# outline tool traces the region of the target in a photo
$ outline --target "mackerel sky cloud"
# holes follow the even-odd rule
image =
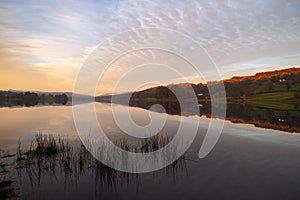
[[[97,45],[112,35],[137,28],[156,27],[172,29],[186,34],[199,42],[208,52],[216,63],[223,77],[227,78],[233,75],[245,75],[259,71],[295,66],[300,64],[300,1],[271,0],[251,1],[198,1],[154,0],[150,1],[132,0],[98,1],[93,0],[81,1],[60,1],[56,0],[42,1],[31,0],[27,1],[3,0],[0,3],[0,41],[1,65],[0,70],[1,76],[0,89],[10,89],[55,90],[62,91],[71,90],[78,70],[86,57]],[[14,76],[14,83],[5,77]],[[44,79],[43,83],[38,82]],[[211,79],[215,78],[212,74]]]

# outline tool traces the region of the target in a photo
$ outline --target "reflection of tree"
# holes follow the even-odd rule
[[[52,104],[54,103],[59,104],[66,105],[68,101],[68,96],[65,94],[61,94],[53,96],[52,94],[41,94],[40,97],[37,93],[33,92],[29,92],[21,93],[23,92],[4,91],[0,91],[0,105],[2,106],[6,106],[10,107],[15,106],[28,106],[26,107],[34,106],[40,103],[44,105],[48,104]]]
[[[300,132],[300,124],[298,123],[300,120],[300,112],[298,112],[297,108],[288,112],[283,110],[270,109],[266,109],[251,105],[247,104],[227,104],[227,108],[226,119],[231,121],[235,123],[243,123],[254,124],[255,126],[291,132]],[[191,109],[190,112],[183,113],[181,112],[179,102],[175,101],[158,101],[160,100],[144,101],[140,100],[138,101],[130,100],[130,106],[138,107],[149,110],[151,106],[155,104],[159,104],[163,106],[168,114],[175,115],[198,115],[199,113],[195,112],[197,109]],[[211,103],[201,103],[200,109],[200,116],[211,117]],[[217,105],[214,109],[222,109],[222,105]]]
[[[300,120],[300,114],[297,109],[287,112],[283,110],[269,109],[262,108],[255,106],[247,104],[228,104],[227,107],[226,119],[236,123],[243,123],[254,124],[255,126],[279,130],[290,132],[300,132],[300,124],[298,123]],[[204,109],[203,110],[201,106],[201,113],[207,116],[211,113],[207,112],[208,109]]]
[[[38,101],[38,94],[31,92],[25,92],[25,93],[22,97],[21,95],[21,99],[22,99],[24,104],[26,105],[24,106],[32,106],[37,105]]]
[[[7,105],[11,105],[11,106],[15,105],[28,106],[33,106],[38,104],[38,94],[33,92],[27,92],[23,93],[15,92],[6,92],[2,97],[0,100],[1,102],[1,104]]]
[[[181,114],[180,105],[178,101],[162,101],[158,100],[144,101],[140,100],[142,101],[131,100],[130,102],[130,106],[138,107],[143,108],[149,110],[151,106],[156,105],[154,104],[159,104],[163,106],[168,114],[176,115],[180,115]]]
[[[66,94],[61,94],[63,95],[55,95],[54,99],[55,97],[55,103],[57,104],[61,104],[65,105],[68,101],[68,98]]]

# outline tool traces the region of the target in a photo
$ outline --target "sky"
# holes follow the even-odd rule
[[[298,67],[300,63],[300,1],[270,0],[253,1],[249,0],[234,1],[230,0],[216,1],[138,0],[87,0],[83,1],[67,0],[47,0],[43,1],[33,0],[0,0],[0,90],[63,91],[73,91],[76,76],[90,53],[102,43],[114,35],[120,33],[141,28],[164,28],[180,32],[196,40],[207,52],[218,68],[221,76],[207,75],[206,80],[214,80],[239,75],[251,75],[257,72],[293,67]],[[111,93],[115,88],[114,83],[128,70],[128,66],[133,64],[127,60],[135,60],[137,56],[146,62],[145,58],[151,54],[151,58],[158,58],[153,66],[152,72],[149,68],[138,72],[136,76],[131,75],[117,92],[124,92],[136,88],[145,88],[152,84],[139,85],[141,77],[146,77],[148,73],[156,73],[157,79],[161,79],[163,84],[168,84],[182,82],[183,80],[169,76],[170,74],[163,66],[174,62],[158,64],[169,56],[171,60],[175,60],[164,52],[147,50],[143,53],[124,56],[115,63],[116,67],[110,67],[97,90],[98,94]],[[190,76],[187,80],[196,83],[202,80],[196,77]],[[185,64],[178,61],[181,65],[181,69],[185,70]]]

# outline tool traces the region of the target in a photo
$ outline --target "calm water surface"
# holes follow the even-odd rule
[[[128,176],[121,173],[108,173],[112,177],[98,179],[94,172],[88,170],[77,175],[76,179],[66,176],[65,172],[57,169],[53,171],[41,168],[36,170],[30,175],[28,170],[11,167],[7,175],[1,173],[1,178],[7,178],[8,174],[12,174],[16,193],[21,199],[62,199],[66,198],[79,199],[97,199],[101,198],[108,199],[158,199],[162,198],[169,199],[201,199],[224,198],[263,199],[269,198],[278,199],[299,199],[300,171],[300,135],[281,131],[255,127],[248,124],[236,124],[226,121],[221,137],[212,152],[202,160],[197,157],[199,150],[208,126],[209,120],[205,117],[186,116],[187,123],[195,123],[195,120],[200,120],[200,125],[196,139],[186,154],[185,160],[174,168],[168,168],[149,173],[136,175],[132,174]],[[66,136],[75,147],[81,144],[75,128],[71,106],[38,106],[30,107],[0,108],[0,149],[7,153],[15,153],[20,139],[23,148],[27,148],[36,133],[56,134]],[[122,133],[113,121],[110,104],[95,103],[97,115],[102,127],[109,137],[116,136]],[[149,124],[149,111],[141,108],[130,107],[130,113],[134,121],[141,126]],[[163,131],[172,134],[176,132],[180,121],[180,115],[168,115]],[[121,105],[113,105],[120,114],[126,112],[126,107]],[[163,118],[166,114],[156,113],[154,117]]]

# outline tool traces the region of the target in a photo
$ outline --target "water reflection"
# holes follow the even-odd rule
[[[69,138],[70,154],[62,152],[54,155],[44,155],[34,156],[28,154],[28,161],[26,153],[17,166],[8,164],[1,175],[14,177],[10,181],[14,181],[11,185],[16,185],[17,191],[22,199],[95,199],[100,197],[104,199],[198,199],[202,197],[206,199],[235,198],[243,196],[247,199],[260,198],[280,199],[284,198],[299,199],[298,187],[300,174],[299,169],[300,165],[299,156],[299,136],[282,134],[278,135],[271,134],[263,141],[236,136],[224,133],[212,152],[204,160],[196,159],[206,128],[200,128],[195,142],[184,155],[184,159],[158,171],[138,175],[125,173],[109,169],[104,165],[94,160],[82,146],[76,132],[72,116],[72,106],[36,106],[32,107],[0,108],[0,149],[11,149],[12,154],[16,152],[18,141],[21,136],[23,154],[27,151],[35,134],[40,130],[44,133],[51,133]],[[113,121],[110,104],[94,103],[97,115],[109,138],[113,141],[121,133]],[[167,112],[175,113],[169,116],[165,128],[169,133],[176,131],[181,114],[174,102],[161,102]],[[147,109],[154,103],[148,102],[142,105],[139,101],[139,106],[129,108],[134,121],[141,125],[148,124],[149,118]],[[240,125],[240,129],[233,130],[228,128],[223,129],[233,134],[244,134],[244,125]],[[250,112],[242,105],[232,110],[238,118],[241,112]],[[250,132],[266,136],[265,132],[272,133],[276,131],[266,130],[260,133],[260,129],[251,127]],[[202,122],[207,120],[196,117],[188,117],[190,123],[198,119]],[[122,113],[125,106],[113,104]],[[208,106],[203,105],[200,109],[202,115]],[[137,141],[130,140],[130,144]],[[130,145],[131,149],[137,146]],[[15,157],[8,156],[16,161]],[[4,162],[0,157],[0,163]],[[262,111],[259,115],[264,116]],[[274,174],[281,174],[275,177]],[[160,113],[156,113],[158,118]],[[189,134],[188,129],[185,134]]]
[[[292,110],[281,110],[261,108],[259,107],[247,104],[227,104],[227,108],[226,119],[234,123],[239,123],[252,124],[258,127],[284,131],[289,132],[296,132],[300,133],[300,110],[296,109]],[[199,113],[195,113],[195,109],[191,107],[190,112],[181,112],[181,110],[178,102],[174,101],[143,101],[130,101],[130,106],[137,107],[149,110],[153,104],[161,104],[165,109],[168,114],[175,115],[183,115],[187,116],[198,115]],[[211,117],[211,103],[203,103],[199,105],[200,116]],[[215,107],[222,109],[222,105],[218,105]]]
[[[107,166],[94,158],[83,145],[75,147],[70,145],[68,139],[55,135],[51,135],[37,134],[28,149],[23,149],[19,146],[16,156],[16,169],[18,176],[18,182],[20,183],[29,181],[31,188],[24,187],[29,191],[38,190],[45,185],[51,187],[47,182],[50,180],[56,184],[63,184],[64,192],[66,192],[70,189],[80,186],[85,179],[90,179],[94,188],[95,193],[95,197],[103,195],[105,193],[117,192],[122,186],[132,185],[136,185],[136,192],[139,191],[140,176],[137,174],[118,171]],[[154,151],[164,146],[168,139],[158,136],[151,139],[146,139],[142,142],[138,144],[133,144],[129,141],[124,139],[117,139],[113,142],[118,146],[126,150],[147,153]],[[180,158],[162,170],[158,171],[159,176],[165,179],[171,178],[175,184],[178,175],[186,173],[186,156],[181,156]],[[100,145],[100,150],[106,153],[108,159],[116,159],[110,156],[110,151]],[[31,194],[29,198],[35,198],[36,196]],[[162,143],[159,141],[165,141]],[[152,178],[157,179],[157,177]]]
[[[264,108],[256,106],[249,104],[227,104],[226,120],[228,120],[233,123],[237,123],[252,124],[258,127],[264,128],[284,131],[289,132],[295,132],[300,133],[300,111],[296,106],[293,110],[276,109],[272,109]],[[151,109],[153,105],[158,104],[162,105],[164,108],[166,113],[172,115],[180,115],[189,116],[198,115],[199,113],[195,112],[198,108],[201,117],[202,116],[210,118],[211,116],[211,104],[206,102],[199,104],[199,108],[191,107],[182,112],[178,101],[164,101],[156,100],[146,101],[140,100],[138,101],[130,101],[130,106],[135,107],[142,108],[147,110]],[[8,107],[13,108],[25,106],[27,107],[38,106],[38,107],[45,106],[70,106],[73,104],[70,101],[62,104],[53,102],[51,103],[46,103],[36,102],[33,104],[24,104],[24,102],[4,101],[6,102],[1,102],[0,107]],[[153,110],[152,111],[159,112],[163,112],[165,111]],[[122,104],[122,102],[117,102],[118,104]],[[84,103],[90,103],[89,101]]]
[[[43,106],[70,106],[73,104],[69,101],[61,102],[57,101],[49,102],[29,101],[19,100],[13,100],[9,101],[0,101],[0,107],[12,107],[10,108],[19,107],[26,107]]]
[[[67,95],[65,94],[58,94],[54,95],[50,94],[46,95],[45,94],[39,95],[38,93],[32,92],[24,92],[26,93],[20,92],[4,91],[0,91],[0,107],[24,106],[29,107],[39,105],[37,104],[44,105],[50,105],[54,104],[59,105],[65,105],[68,103],[69,99]]]

